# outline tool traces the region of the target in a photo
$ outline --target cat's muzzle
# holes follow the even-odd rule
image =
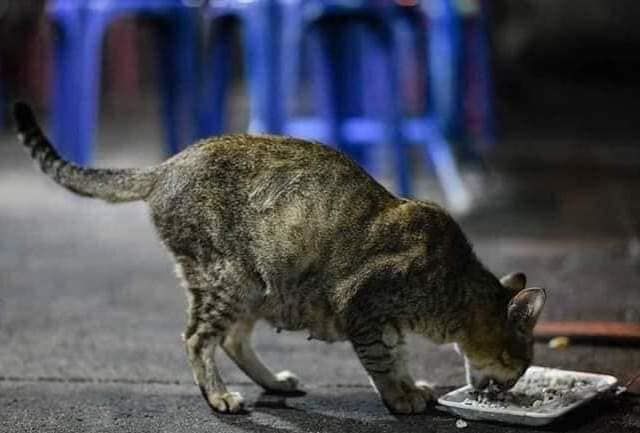
[[[497,393],[506,391],[510,389],[514,386],[517,381],[517,378],[506,381],[499,381],[494,378],[490,376],[479,376],[471,375],[471,384],[475,390],[491,393]]]

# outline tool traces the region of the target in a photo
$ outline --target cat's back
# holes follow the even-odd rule
[[[371,180],[363,170],[343,154],[321,143],[286,136],[266,135],[235,134],[213,138],[198,144],[194,149],[202,161],[210,168],[222,167],[235,173],[240,173],[260,175],[265,172],[273,172],[285,170],[303,170],[309,175],[316,173],[347,173],[361,181]]]
[[[282,246],[291,242],[306,244],[310,237],[301,233],[301,228],[319,242],[326,241],[340,231],[343,237],[350,238],[353,230],[369,223],[383,209],[396,199],[352,161],[339,152],[317,143],[287,137],[239,134],[219,137],[201,141],[165,162],[161,167],[162,172],[155,190],[148,201],[157,225],[168,228],[183,227],[188,222],[195,232],[207,226],[218,239],[229,239],[235,243],[254,244],[269,243]]]
[[[197,143],[164,163],[164,184],[170,186],[164,190],[184,192],[185,188],[209,193],[214,195],[219,194],[259,206],[261,199],[266,207],[272,206],[274,198],[283,198],[291,193],[299,192],[314,193],[319,200],[324,194],[341,195],[365,194],[377,196],[381,199],[388,199],[392,196],[356,164],[341,153],[318,143],[283,136],[236,134],[212,138]]]
[[[158,186],[149,201],[155,218],[159,220],[170,220],[169,225],[176,227],[190,223],[196,232],[204,225],[217,232],[217,238],[227,237],[257,245],[261,249],[271,251],[271,257],[286,256],[316,246],[318,251],[343,243],[346,249],[357,248],[384,251],[390,241],[402,243],[391,249],[405,249],[404,242],[419,238],[447,255],[459,250],[466,254],[467,243],[459,228],[446,212],[435,204],[409,202],[397,199],[356,164],[340,152],[318,143],[282,136],[237,134],[217,137],[198,142],[164,163]],[[371,242],[384,242],[382,246],[370,245]],[[451,242],[455,248],[442,248]],[[452,242],[451,234],[458,234]]]

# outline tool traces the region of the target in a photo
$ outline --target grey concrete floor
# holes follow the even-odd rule
[[[259,327],[254,343],[268,365],[297,372],[309,393],[305,398],[270,400],[220,353],[223,375],[233,388],[243,392],[254,412],[247,416],[217,417],[210,412],[193,384],[180,338],[184,322],[184,296],[177,286],[169,258],[155,236],[143,204],[111,205],[76,197],[59,188],[35,170],[11,135],[0,136],[0,431],[165,431],[169,432],[204,431],[324,432],[347,431],[456,431],[455,418],[436,410],[416,417],[392,417],[382,407],[348,345],[307,342],[305,334],[277,333],[265,326]],[[458,217],[484,262],[497,273],[525,270],[532,285],[548,287],[549,299],[543,319],[620,320],[640,323],[639,174],[545,165],[516,169],[508,164],[515,157],[499,154],[486,176],[468,178],[477,198],[475,211]],[[102,123],[98,166],[152,164],[162,158],[161,138],[154,118],[121,116]],[[613,374],[625,381],[640,370],[640,348],[577,345],[559,352],[537,345],[536,364]],[[599,432],[603,431],[640,432],[640,397],[631,393],[617,398],[599,401],[550,428],[554,431]],[[442,391],[464,383],[462,362],[452,349],[415,338],[411,357],[414,374],[435,384]],[[468,432],[511,432],[521,428],[471,422]],[[427,175],[420,193],[440,196]]]

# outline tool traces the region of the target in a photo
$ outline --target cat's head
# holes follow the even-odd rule
[[[481,320],[468,331],[468,337],[462,346],[464,353],[468,383],[476,389],[486,389],[491,386],[503,391],[511,388],[524,373],[531,363],[533,356],[533,329],[539,317],[546,300],[545,290],[540,288],[531,288],[525,289],[526,279],[523,273],[514,273],[503,277],[500,281],[506,293],[507,305],[499,307],[505,311],[498,311],[490,317]]]

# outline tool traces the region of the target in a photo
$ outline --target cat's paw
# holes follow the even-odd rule
[[[412,385],[406,384],[402,384],[401,391],[383,395],[384,402],[392,413],[405,415],[421,413],[425,411],[427,407],[434,399],[431,388],[424,382],[417,382]]]
[[[431,403],[435,401],[435,399],[432,388],[430,386],[426,381],[420,380],[416,381],[414,385],[416,389],[420,391],[424,397],[427,402],[427,403]]]
[[[285,370],[275,374],[275,382],[268,387],[267,392],[271,394],[279,394],[289,396],[301,396],[306,394],[305,392],[299,389],[299,380],[296,375],[289,371]]]
[[[235,392],[215,393],[217,392],[207,393],[203,391],[203,395],[206,399],[210,406],[215,412],[225,414],[232,414],[243,413],[245,412],[244,401],[240,393]]]
[[[287,370],[279,372],[275,374],[277,386],[280,390],[287,391],[292,391],[298,389],[299,384],[299,380],[297,376],[293,373]]]

